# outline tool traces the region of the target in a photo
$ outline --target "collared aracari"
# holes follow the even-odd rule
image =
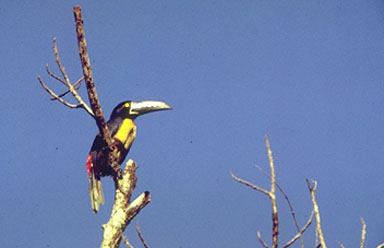
[[[144,114],[156,111],[165,110],[170,110],[171,108],[168,104],[158,101],[142,101],[140,102],[126,101],[117,105],[113,110],[107,125],[109,129],[115,145],[117,148],[118,163],[121,164],[125,159],[136,136],[136,126],[133,120],[137,117]],[[86,165],[89,181],[89,193],[91,200],[91,205],[95,214],[99,209],[100,204],[104,204],[104,200],[100,178],[103,176],[113,175],[114,171],[108,163],[108,148],[106,142],[104,141],[99,133],[95,138],[92,146],[87,158]]]

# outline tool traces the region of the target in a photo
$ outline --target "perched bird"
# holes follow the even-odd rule
[[[158,101],[142,101],[140,102],[126,101],[117,105],[113,110],[107,125],[109,129],[115,145],[117,149],[117,160],[120,165],[125,159],[136,136],[136,126],[133,120],[137,117],[144,114],[156,111],[165,110],[170,110],[171,108],[168,104]],[[108,148],[106,142],[104,141],[99,133],[95,138],[92,146],[87,158],[86,165],[89,181],[89,192],[92,208],[95,214],[99,209],[100,204],[104,204],[104,200],[100,178],[100,177],[105,176],[112,175],[114,172],[110,165],[108,165]]]

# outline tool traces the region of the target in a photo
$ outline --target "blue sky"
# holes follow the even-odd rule
[[[39,74],[51,88],[58,91],[64,90],[62,86],[48,77],[44,68],[46,62],[57,74],[52,51],[52,38],[56,37],[64,66],[73,82],[82,75],[78,56],[72,9],[74,5],[82,5],[87,40],[97,88],[104,112],[108,117],[114,105],[125,100],[161,99],[174,107],[173,112],[159,112],[137,119],[138,136],[128,156],[139,164],[136,196],[147,189],[152,193],[152,201],[133,222],[126,232],[135,247],[141,247],[134,231],[134,225],[138,220],[149,244],[158,247],[257,247],[256,231],[260,230],[270,244],[271,217],[269,201],[265,196],[233,181],[228,171],[264,187],[269,187],[268,180],[253,167],[257,164],[267,170],[268,165],[263,136],[269,136],[275,160],[278,181],[289,195],[301,224],[305,222],[312,208],[305,178],[313,178],[319,182],[317,193],[326,241],[329,247],[335,247],[340,240],[347,248],[359,244],[361,227],[360,216],[364,217],[368,226],[366,247],[374,247],[384,240],[384,199],[383,165],[384,161],[384,85],[384,5],[382,1],[309,1],[119,1],[96,3],[81,1],[4,1],[0,8],[0,50],[1,132],[3,139],[0,150],[2,169],[1,178],[0,242],[6,247],[98,247],[102,234],[101,225],[107,221],[113,200],[113,185],[109,178],[103,179],[106,204],[97,215],[92,214],[88,194],[88,182],[84,164],[97,129],[93,120],[83,110],[71,110],[54,101],[41,89],[36,78]],[[287,204],[280,198],[278,202],[281,223],[280,242],[285,243],[295,232]],[[315,233],[312,227],[306,234],[307,246],[313,246]],[[86,98],[83,86],[80,93]]]

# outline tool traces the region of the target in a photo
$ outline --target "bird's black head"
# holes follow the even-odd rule
[[[117,118],[115,117],[128,118],[133,119],[140,115],[156,111],[164,110],[168,110],[173,109],[169,105],[163,102],[159,101],[143,101],[139,102],[129,101],[124,101],[116,106],[112,111],[110,119]]]

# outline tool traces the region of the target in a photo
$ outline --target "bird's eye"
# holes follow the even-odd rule
[[[130,107],[130,103],[125,103],[124,106],[125,108],[129,108]]]

